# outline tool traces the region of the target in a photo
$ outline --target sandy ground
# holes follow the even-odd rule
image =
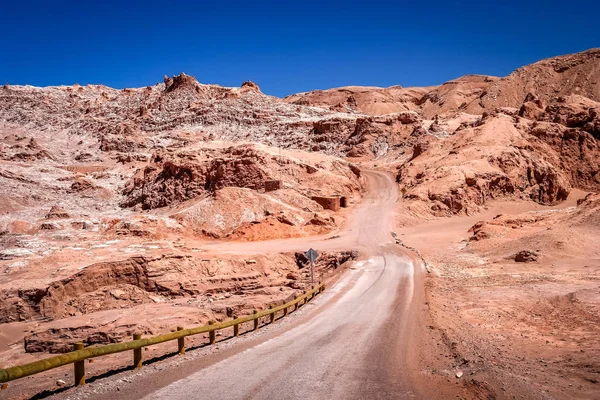
[[[451,356],[473,386],[481,388],[495,398],[544,399],[599,399],[600,360],[600,254],[594,244],[600,242],[597,231],[585,229],[581,232],[564,226],[528,226],[502,231],[504,236],[489,243],[469,241],[471,227],[479,221],[489,221],[499,214],[517,217],[530,214],[543,216],[549,213],[567,213],[583,193],[575,192],[566,202],[557,207],[544,207],[527,202],[513,203],[492,202],[485,213],[470,217],[438,220],[399,230],[399,236],[404,244],[417,248],[428,262],[431,273],[426,279],[427,303],[431,319],[431,329],[439,331],[444,341],[451,349]],[[541,259],[532,263],[515,263],[514,254],[520,250],[532,249],[544,248]],[[566,251],[572,244],[569,237],[579,235],[590,242],[578,249],[574,256]],[[548,234],[558,235],[552,242],[547,238]]]

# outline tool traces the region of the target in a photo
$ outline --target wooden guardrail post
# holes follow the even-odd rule
[[[303,297],[304,295],[302,302],[304,306],[307,302],[306,290],[303,290]]]
[[[275,314],[273,311],[270,315],[270,323],[272,324],[274,322]],[[269,308],[270,310],[274,307],[271,305],[269,305]]]
[[[259,322],[257,317],[253,322],[254,322],[254,330],[257,330],[259,325]],[[253,314],[257,314],[258,312],[257,310],[253,310]]]
[[[211,330],[210,332],[209,330],[209,342],[211,345],[215,343],[216,339],[216,334],[215,330]],[[214,323],[214,321],[210,320],[208,323],[208,325],[213,325]]]
[[[74,377],[75,381],[74,382],[75,386],[85,385],[85,360],[81,360],[74,363]],[[80,350],[84,349],[84,343],[79,342],[74,345],[75,350]]]
[[[233,328],[234,334],[235,337],[239,336],[239,324],[234,324]],[[238,318],[237,315],[234,315],[233,318],[235,321]]]
[[[142,368],[142,349],[141,347],[133,350],[134,366],[137,369]],[[133,340],[140,340],[142,337],[141,333],[134,333],[133,336]]]
[[[288,314],[288,307],[285,307],[283,310],[283,314],[284,312],[283,316],[286,317]]]
[[[294,305],[294,311],[297,311],[299,306],[299,302],[296,302]],[[294,301],[297,300],[297,295],[294,295]]]
[[[182,354],[181,355],[185,354],[185,338],[183,337],[179,338],[178,339],[178,354]],[[184,329],[183,327],[179,326],[177,327],[177,331],[180,331]]]

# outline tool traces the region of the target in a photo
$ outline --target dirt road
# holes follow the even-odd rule
[[[234,253],[267,250],[290,251],[313,247],[320,250],[358,248],[369,255],[368,259],[360,262],[324,296],[317,299],[314,317],[277,336],[168,385],[147,396],[147,399],[188,399],[199,393],[208,398],[245,399],[286,399],[299,398],[312,399],[335,398],[357,399],[374,398],[412,398],[416,396],[406,366],[410,343],[409,339],[414,310],[415,278],[422,272],[391,243],[392,215],[397,196],[396,186],[388,175],[377,172],[367,172],[369,191],[338,239],[326,240],[317,238],[251,243],[228,244],[226,251]],[[215,244],[215,251],[222,251],[221,245]]]
[[[397,189],[392,177],[388,174],[376,171],[364,171],[368,189],[363,200],[353,211],[346,224],[337,232],[316,236],[255,242],[228,242],[216,241],[199,243],[199,247],[210,253],[227,254],[250,254],[307,250],[312,247],[318,250],[342,250],[355,249],[367,254],[374,254],[376,249],[382,245],[391,242],[390,232],[392,228],[394,206],[397,200]]]

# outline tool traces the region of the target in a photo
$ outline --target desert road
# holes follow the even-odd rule
[[[317,238],[294,239],[250,244],[254,252],[259,247],[290,250],[305,249],[309,245],[317,249],[358,248],[370,258],[359,262],[334,286],[315,301],[316,309],[312,317],[280,335],[274,337],[159,389],[148,395],[145,399],[189,399],[201,394],[202,398],[236,399],[339,399],[394,399],[415,397],[406,369],[415,281],[421,271],[391,243],[393,208],[397,198],[396,186],[389,175],[376,172],[366,172],[369,190],[339,238],[327,241]],[[249,244],[239,243],[228,249],[232,252],[243,252]]]
[[[394,209],[397,199],[396,185],[389,174],[368,170],[365,174],[367,192],[335,239],[315,237],[247,243],[230,243],[227,248],[232,253],[306,250],[309,246],[319,250],[360,249],[362,256],[339,280],[302,309],[301,313],[261,331],[258,335],[249,334],[250,343],[232,343],[232,347],[224,351],[142,376],[128,387],[120,388],[119,399],[186,399],[203,398],[226,399],[396,399],[419,397],[412,367],[417,356],[415,340],[418,334],[418,306],[422,301],[422,266],[413,263],[392,238]],[[224,244],[212,243],[213,250],[220,251]],[[100,392],[95,398],[106,398]]]
[[[377,254],[378,249],[384,244],[393,242],[390,233],[393,229],[394,208],[398,198],[397,187],[391,175],[377,171],[363,171],[367,190],[360,204],[356,205],[344,226],[337,232],[321,235],[306,237],[270,240],[255,242],[240,242],[206,241],[199,244],[201,248],[209,253],[224,254],[253,254],[274,252],[305,251],[312,247],[318,250],[358,250],[365,255]],[[331,239],[332,235],[336,238]]]
[[[310,320],[276,337],[171,384],[146,397],[146,399],[189,399],[200,393],[202,398],[239,399],[393,399],[414,397],[404,369],[407,333],[402,322],[409,310],[413,296],[413,268],[412,262],[392,254],[384,254],[362,262],[327,293],[328,298],[334,296],[347,285],[352,285],[331,306],[327,307]]]

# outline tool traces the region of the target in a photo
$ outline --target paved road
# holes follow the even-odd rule
[[[419,279],[420,271],[390,243],[393,211],[397,196],[396,186],[388,175],[370,171],[367,175],[370,189],[339,239],[324,241],[318,238],[264,242],[259,246],[276,247],[278,251],[303,248],[311,241],[317,249],[358,248],[371,255],[369,259],[361,262],[333,287],[315,301],[318,310],[312,318],[275,337],[170,384],[149,395],[146,399],[181,399],[200,398],[233,399],[393,399],[414,397],[406,369],[411,321],[414,313],[415,279]],[[239,244],[230,249],[231,252],[243,252],[249,244]],[[253,243],[252,250],[257,252],[257,244]]]
[[[411,398],[410,382],[406,382],[402,369],[405,333],[398,329],[398,323],[410,308],[413,295],[413,266],[411,262],[396,255],[387,254],[380,256],[374,256],[354,270],[329,292],[329,296],[351,285],[333,304],[308,321],[283,334],[209,367],[199,371],[150,395],[145,399],[191,399],[197,395],[203,398],[228,399],[382,399]]]

